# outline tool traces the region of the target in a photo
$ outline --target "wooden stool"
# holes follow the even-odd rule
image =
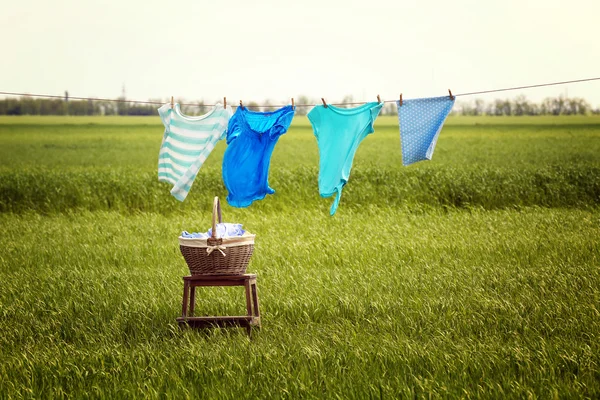
[[[250,336],[252,326],[256,326],[260,327],[260,315],[256,282],[256,274],[245,274],[241,275],[201,275],[187,276],[183,277],[184,283],[184,287],[182,307],[182,317],[176,318],[181,326],[187,325],[192,327],[223,326],[237,326],[246,327]],[[195,288],[198,286],[245,286],[247,316],[218,316],[194,317],[195,299]]]

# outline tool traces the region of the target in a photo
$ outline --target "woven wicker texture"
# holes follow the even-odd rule
[[[218,197],[215,197],[213,204],[212,223],[212,234],[211,238],[207,239],[207,247],[195,247],[180,245],[181,252],[189,268],[191,275],[236,275],[245,273],[254,248],[254,243],[231,246],[224,245],[222,239],[216,237],[216,220],[222,223],[222,217],[220,203]]]

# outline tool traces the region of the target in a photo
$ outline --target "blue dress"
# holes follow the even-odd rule
[[[402,154],[402,161],[404,166],[423,160],[431,160],[440,133],[443,125],[447,117],[451,111],[455,101],[448,96],[442,97],[405,100],[401,107],[398,100],[397,102]]]
[[[226,139],[228,146],[224,154],[222,169],[223,179],[228,192],[227,201],[231,206],[240,207],[248,207],[253,201],[262,199],[267,195],[276,192],[268,185],[268,174],[272,152],[280,136],[286,133],[294,115],[294,110],[292,106],[286,106],[272,112],[253,112],[244,107],[239,107],[229,121]]]
[[[319,153],[319,177],[318,182],[321,197],[330,197],[337,193],[335,200],[330,210],[330,214],[334,215],[339,204],[343,186],[348,182],[354,156],[359,145],[366,136],[374,131],[373,125],[384,103],[371,102],[355,108],[341,108],[330,105],[326,106],[316,106],[308,113],[308,117],[313,127],[313,131],[318,143]]]

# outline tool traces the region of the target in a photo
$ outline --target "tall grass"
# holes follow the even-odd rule
[[[358,209],[370,203],[381,207],[411,205],[453,207],[479,207],[490,209],[530,206],[559,207],[596,207],[600,200],[600,119],[565,119],[569,124],[514,125],[501,123],[520,119],[487,118],[475,125],[464,119],[465,125],[450,124],[443,131],[432,162],[423,162],[407,167],[402,167],[397,120],[381,117],[374,133],[365,140],[357,153],[350,179],[344,191],[341,209]],[[213,195],[227,195],[221,176],[221,162],[225,145],[221,142],[201,170],[185,203],[180,204],[168,195],[169,185],[156,182],[157,155],[162,135],[162,126],[141,121],[137,125],[125,124],[42,125],[14,123],[0,126],[0,212],[63,212],[70,209],[99,210],[116,210],[122,212],[148,211],[165,213],[184,212],[207,205]],[[278,193],[253,207],[281,209],[300,203],[314,209],[328,202],[318,197],[318,148],[306,119],[298,117],[289,132],[281,138],[274,152],[269,181]]]
[[[590,118],[454,118],[443,129],[433,161],[402,168],[396,120],[381,117],[374,133],[360,147],[337,214],[329,217],[330,200],[318,197],[318,151],[306,119],[296,119],[289,133],[281,138],[273,156],[269,181],[277,193],[243,210],[227,206],[220,170],[224,144],[220,144],[203,168],[183,204],[170,197],[168,185],[156,182],[156,159],[163,131],[157,118],[0,119],[0,398],[357,398],[597,398],[600,393],[600,152],[600,119]],[[248,271],[257,273],[263,327],[250,340],[242,329],[180,330],[174,320],[181,313],[182,277],[189,272],[176,244],[181,230],[204,231],[210,226],[212,196],[221,196],[225,221],[240,222],[258,238]],[[209,315],[245,313],[241,288],[198,288],[197,313]]]
[[[300,209],[283,213],[231,211],[226,220],[243,221],[246,228],[258,233],[257,249],[248,270],[258,273],[264,327],[249,342],[243,330],[181,332],[174,323],[181,310],[181,277],[187,271],[175,239],[181,228],[205,228],[209,223],[209,212],[170,216],[146,213],[125,217],[118,213],[88,212],[43,217],[38,214],[0,215],[4,232],[0,239],[0,276],[4,285],[0,295],[0,394],[39,397],[98,397],[158,397],[165,392],[174,397],[236,398],[291,397],[339,397],[348,398],[434,396],[469,397],[594,397],[600,392],[599,243],[598,213],[588,211],[544,209],[410,213],[393,208],[360,210],[334,218]],[[215,288],[199,290],[199,314],[243,314],[243,296],[240,290]]]
[[[534,206],[555,207],[594,207],[600,204],[600,167],[546,166],[535,170],[523,170],[516,168],[501,168],[449,167],[442,169],[385,169],[369,167],[356,168],[344,192],[340,210],[358,210],[370,204],[379,207],[402,206],[476,208],[491,209]],[[157,212],[164,213],[187,212],[200,208],[209,208],[212,194],[224,198],[227,194],[219,171],[203,172],[193,184],[191,194],[183,204],[169,196],[169,185],[157,182],[156,174],[152,172],[102,169],[84,169],[64,171],[44,168],[32,170],[0,172],[0,212],[21,212],[34,211],[44,213],[64,212],[70,210],[115,210],[123,213],[140,212]],[[258,202],[252,209],[277,211],[301,203],[322,213],[332,201],[319,198],[317,185],[318,167],[307,166],[273,171],[268,181],[277,191],[265,202]]]

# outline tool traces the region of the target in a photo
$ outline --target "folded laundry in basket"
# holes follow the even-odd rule
[[[219,223],[216,225],[217,231],[217,237],[221,238],[224,237],[230,237],[241,236],[246,232],[242,228],[242,224],[236,223]],[[207,233],[208,236],[212,236],[212,228],[210,228]]]
[[[230,237],[243,236],[245,232],[242,228],[242,224],[236,223],[219,223],[216,225],[217,229],[217,237],[219,238]],[[208,233],[199,233],[195,232],[191,233],[184,231],[182,232],[181,237],[186,238],[197,238],[204,239],[208,238],[212,236],[212,228],[209,228]]]
[[[210,236],[205,233],[201,233],[193,232],[195,233],[190,233],[186,231],[183,231],[181,235],[182,237],[187,238],[207,238]]]

